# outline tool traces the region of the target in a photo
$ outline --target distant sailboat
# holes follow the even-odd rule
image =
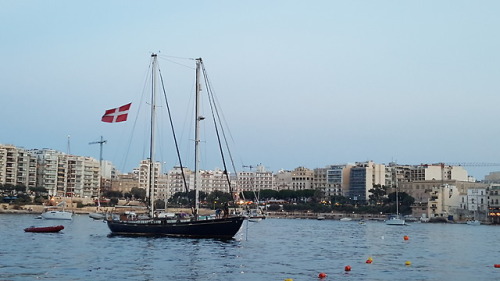
[[[387,225],[405,225],[406,223],[399,213],[399,206],[398,183],[397,178],[395,178],[396,188],[396,193],[395,191],[396,199],[396,215],[394,216],[390,216],[390,217],[386,222]]]
[[[152,80],[153,84],[151,101],[151,121],[150,149],[149,164],[150,163],[148,185],[149,216],[141,218],[128,215],[112,216],[106,220],[109,228],[113,234],[144,235],[158,235],[201,238],[219,238],[228,239],[234,237],[240,229],[245,217],[243,216],[233,216],[229,215],[229,210],[224,211],[225,215],[221,218],[203,218],[202,220],[198,214],[199,204],[198,187],[199,189],[199,175],[198,163],[200,158],[198,146],[200,142],[200,122],[205,118],[200,115],[199,109],[200,103],[200,77],[202,69],[205,79],[207,78],[204,72],[203,64],[201,58],[196,59],[196,77],[195,122],[194,176],[195,200],[192,215],[186,217],[185,214],[174,217],[163,217],[155,216],[154,196],[155,184],[154,171],[155,124],[156,94],[156,77],[159,73],[156,54],[152,54]],[[187,184],[184,176],[183,176],[185,188],[187,192]],[[225,173],[230,188],[229,174]],[[174,136],[176,146],[177,142]]]

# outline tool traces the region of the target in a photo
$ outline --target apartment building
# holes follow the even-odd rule
[[[292,190],[292,172],[290,171],[284,170],[280,170],[273,176],[274,180],[273,190],[278,190],[276,191],[283,190]]]
[[[37,158],[30,151],[10,145],[0,145],[0,184],[10,184],[16,186],[24,186],[28,188],[36,186],[36,180]]]
[[[291,172],[291,184],[292,190],[297,191],[301,190],[312,189],[313,176],[314,174],[313,170],[303,167],[298,167]]]
[[[272,171],[267,171],[263,165],[257,165],[255,171],[246,171],[238,172],[237,181],[237,187],[239,191],[252,191],[257,192],[261,190],[271,189],[271,190],[275,188],[274,183],[275,179]]]
[[[376,164],[372,161],[368,161],[366,162],[359,162],[355,163],[355,166],[350,169],[350,186],[348,194],[348,197],[354,200],[365,202],[369,199],[370,194],[369,190],[373,188],[373,185],[379,184],[380,185],[385,185],[386,175],[386,170],[384,164]]]
[[[500,224],[500,184],[496,183],[493,183],[489,185],[488,190],[488,215],[489,221],[496,224]]]
[[[100,178],[99,171],[99,163],[96,159],[89,157],[70,155],[52,149],[30,150],[37,158],[38,164],[38,168],[36,173],[37,177],[37,185],[46,188],[50,196],[91,198],[97,196]]]
[[[322,191],[324,198],[327,199],[333,196],[342,196],[348,194],[349,190],[350,178],[349,176],[352,165],[330,165],[323,168],[317,168],[313,170],[313,183],[312,185],[313,189],[317,189]]]

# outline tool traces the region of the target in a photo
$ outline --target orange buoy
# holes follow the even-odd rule
[[[327,277],[327,274],[322,272],[318,274],[318,278],[322,278],[320,279],[325,278]]]
[[[345,265],[345,271],[351,271],[351,266],[347,265],[346,267]]]
[[[500,264],[494,264],[495,269],[496,268],[500,268]]]
[[[404,238],[405,241],[409,240],[409,236],[405,235]]]

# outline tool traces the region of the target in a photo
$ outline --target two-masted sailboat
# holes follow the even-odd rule
[[[195,202],[192,208],[193,213],[188,219],[177,217],[164,217],[156,216],[154,203],[155,185],[154,171],[155,127],[156,89],[157,77],[159,72],[156,54],[152,54],[152,81],[153,85],[152,89],[151,106],[151,130],[150,143],[148,191],[147,193],[149,202],[149,215],[146,217],[142,217],[122,215],[109,217],[106,221],[109,228],[113,234],[142,235],[158,235],[182,237],[217,238],[221,238],[226,239],[233,238],[240,229],[245,217],[236,215],[232,216],[228,214],[221,218],[216,217],[212,218],[204,217],[203,219],[198,215],[199,205],[199,198],[198,193],[199,183],[199,164],[200,122],[204,119],[200,114],[200,78],[203,67],[203,63],[201,58],[196,59],[195,121],[194,176]],[[187,193],[188,189],[184,176],[184,184]],[[229,186],[229,177],[226,173]]]

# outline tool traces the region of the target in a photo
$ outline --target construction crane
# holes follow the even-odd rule
[[[100,197],[102,181],[102,175],[101,177],[102,171],[102,163],[103,145],[105,143],[107,143],[107,140],[105,140],[104,141],[103,136],[101,136],[99,141],[89,142],[89,145],[95,144],[99,144],[100,145],[100,149],[99,168],[99,175],[98,194],[97,198],[98,203],[98,207],[100,207]]]
[[[256,166],[250,165],[242,165],[242,168],[249,168],[251,170]]]
[[[106,141],[108,140],[104,140],[102,135],[100,138],[100,141],[89,142],[89,145],[94,144],[100,144],[100,157],[99,159],[101,163],[102,159],[103,144],[108,142]]]

